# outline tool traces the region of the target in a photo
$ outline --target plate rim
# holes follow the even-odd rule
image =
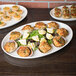
[[[22,58],[11,56],[12,55],[8,53],[4,50],[3,46],[3,42],[7,35],[11,33],[10,32],[11,32],[17,29],[18,28],[19,28],[28,24],[38,22],[44,22],[42,21],[35,21],[33,22],[27,23],[14,29],[7,33],[3,38],[1,42],[1,47],[3,52],[8,55],[14,58],[21,59],[34,59],[38,58],[45,57],[54,53],[62,49],[68,45],[72,40],[73,36],[73,32],[72,28],[68,25],[62,22],[57,21],[53,21],[56,22],[64,24],[70,28],[72,33],[71,36],[72,36],[69,42],[64,45],[64,46],[52,53],[49,53],[43,56],[36,57],[32,58],[31,56],[31,58],[25,57],[20,57]],[[45,22],[50,21],[52,20],[44,20]]]

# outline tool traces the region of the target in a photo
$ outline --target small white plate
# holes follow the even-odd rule
[[[55,17],[54,13],[54,9],[56,8],[54,8],[50,11],[50,15],[55,19],[62,21],[75,21],[76,19],[76,18],[73,18],[65,19],[61,17],[57,18],[59,17]],[[65,5],[70,8],[72,6],[70,5]],[[58,8],[62,9],[63,6],[59,6]]]
[[[19,6],[20,9],[24,11],[23,12],[21,16],[21,19],[19,20],[18,21],[13,19],[13,18],[9,21],[6,22],[4,21],[6,24],[5,26],[0,27],[0,29],[3,29],[14,25],[15,24],[19,23],[21,21],[26,17],[28,12],[26,8],[20,5],[16,5]],[[0,10],[2,11],[4,7],[10,7],[10,8],[16,4],[6,4],[4,5],[0,5]]]
[[[4,46],[7,41],[9,41],[10,33],[13,31],[19,31],[20,32],[22,28],[26,25],[29,25],[34,26],[36,22],[31,22],[33,23],[29,23],[21,26],[13,30],[6,35],[2,41],[1,46],[4,52],[9,55],[16,58],[25,59],[30,59],[42,57],[53,53],[58,51],[67,45],[71,40],[73,36],[73,32],[71,28],[67,25],[63,23],[59,22],[56,23],[58,23],[60,28],[66,28],[68,30],[69,34],[65,39],[66,40],[66,44],[64,46],[60,47],[55,47],[52,43],[52,49],[50,50],[46,53],[42,53],[38,50],[35,51],[33,55],[34,56],[28,57],[20,57],[17,53],[17,51],[11,52],[13,53],[8,53],[4,50]],[[43,22],[46,24],[52,21],[40,21]],[[55,20],[54,22],[56,22]],[[38,22],[38,21],[37,20],[37,22]]]

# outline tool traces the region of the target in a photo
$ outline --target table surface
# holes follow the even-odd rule
[[[66,47],[55,53],[41,58],[35,59],[26,60],[16,59],[11,57],[7,55],[2,51],[1,46],[0,47],[0,76],[5,75],[5,76],[10,75],[19,76],[23,75],[30,76],[44,76],[42,75],[47,76],[73,76],[71,75],[76,76],[76,21],[71,21],[69,22],[59,21],[67,24],[72,28],[74,34],[72,35],[74,35],[72,40]],[[5,35],[12,30],[24,24],[31,22],[45,20],[58,21],[56,20],[51,17],[50,17],[49,13],[50,9],[39,9],[29,8],[28,10],[28,14],[26,18],[19,23],[11,27],[4,29],[0,30],[0,44],[2,40]]]

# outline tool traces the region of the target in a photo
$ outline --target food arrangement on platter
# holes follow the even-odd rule
[[[10,22],[12,20],[16,20],[17,21],[21,20],[22,16],[23,12],[24,13],[22,9],[18,6],[16,5],[12,5],[14,6],[8,7],[11,5],[7,6],[7,4],[5,7],[1,8],[0,13],[0,27],[2,27],[8,24],[7,22]]]
[[[54,13],[55,17],[59,17],[57,18],[61,17],[65,19],[74,18],[76,18],[76,6],[74,5],[70,5],[72,6],[68,7],[65,5],[61,8],[56,7],[54,10]]]
[[[65,45],[66,43],[66,38],[69,34],[68,30],[65,28],[60,28],[60,26],[57,22],[51,21],[53,22],[50,22],[46,24],[43,22],[36,22],[34,26],[28,25],[26,25],[19,30],[21,31],[13,31],[11,32],[9,37],[9,41],[6,42],[3,47],[4,49],[7,53],[11,53],[16,51],[19,56],[22,57],[27,57],[32,56],[37,49],[39,49],[37,50],[44,54],[49,52],[54,47],[51,45],[55,45],[54,46],[59,48]]]

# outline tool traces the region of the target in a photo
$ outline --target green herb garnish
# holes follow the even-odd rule
[[[52,44],[53,43],[52,40],[47,40],[48,44]]]

